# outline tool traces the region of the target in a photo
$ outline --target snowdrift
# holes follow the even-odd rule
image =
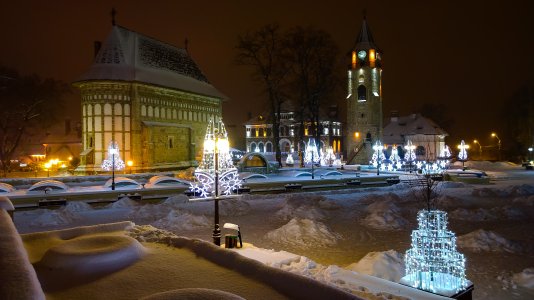
[[[296,246],[317,247],[325,247],[337,245],[337,240],[341,239],[341,235],[330,230],[325,224],[308,219],[303,219],[293,218],[285,225],[279,228],[269,232],[265,236],[265,238],[277,243]]]

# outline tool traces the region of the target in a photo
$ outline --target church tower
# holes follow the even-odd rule
[[[373,152],[372,145],[378,140],[382,140],[382,89],[381,78],[382,74],[381,61],[381,51],[375,43],[366,19],[365,13],[364,15],[361,30],[353,48],[350,50],[350,64],[348,70],[347,121],[346,149],[347,157],[347,164],[368,164]]]

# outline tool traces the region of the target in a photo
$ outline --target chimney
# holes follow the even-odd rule
[[[398,111],[394,110],[393,109],[390,113],[391,122],[397,122],[398,120]]]
[[[102,44],[102,42],[100,41],[94,41],[94,57],[96,57],[101,48]]]

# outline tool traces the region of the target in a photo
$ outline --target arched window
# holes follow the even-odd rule
[[[365,82],[364,81],[364,76],[362,75],[361,74],[358,78],[358,82],[361,83]]]
[[[272,145],[269,141],[267,144],[266,142],[266,152],[273,152],[272,149]]]
[[[366,101],[366,87],[363,85],[359,85],[357,91],[358,89],[358,101]]]
[[[372,142],[372,136],[370,132],[369,131],[366,135],[366,142]]]
[[[252,142],[249,147],[249,152],[255,152],[256,150],[256,143]]]
[[[264,144],[260,142],[258,145],[259,151],[260,152],[264,152]]]

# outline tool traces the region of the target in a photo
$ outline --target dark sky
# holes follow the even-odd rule
[[[402,114],[414,113],[424,103],[446,104],[455,121],[448,144],[454,145],[458,139],[471,140],[476,137],[483,145],[491,143],[490,132],[500,130],[499,110],[522,85],[534,83],[534,1],[383,1],[195,1],[193,5],[182,1],[3,1],[0,5],[0,64],[13,68],[22,73],[36,73],[43,77],[51,77],[71,83],[88,68],[93,59],[93,40],[105,40],[111,28],[110,10],[114,6],[118,12],[116,19],[119,25],[182,48],[185,37],[189,38],[189,51],[211,83],[232,99],[223,108],[225,123],[239,127],[247,120],[247,112],[259,113],[265,108],[260,87],[250,79],[250,69],[234,64],[237,36],[266,24],[276,22],[284,28],[311,25],[330,33],[344,54],[352,47],[361,26],[363,8],[367,9],[367,18],[376,42],[383,51],[383,106],[385,117],[392,110],[398,110]],[[345,75],[347,63],[340,58],[340,73]],[[78,106],[79,97],[71,100]],[[344,105],[344,97],[340,97],[339,104]]]

